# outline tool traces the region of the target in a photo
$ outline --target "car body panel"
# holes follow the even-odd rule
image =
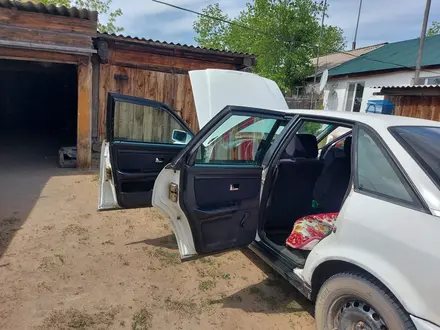
[[[172,184],[179,186],[180,182],[180,171],[172,169],[167,165],[160,173],[156,181],[153,191],[152,204],[168,216],[169,221],[176,238],[180,254],[182,259],[186,259],[194,257],[197,253],[195,249],[194,242],[190,226],[187,217],[180,207],[178,201],[176,202],[171,201],[169,197],[169,185]],[[179,198],[179,194],[177,194],[177,198]]]
[[[422,319],[416,317],[412,315],[410,315],[411,319],[413,322],[417,330],[440,330],[440,327],[433,324]]]
[[[209,69],[207,70],[197,70],[189,72],[196,110],[200,128],[206,125],[206,123],[227,106],[240,106],[253,107],[263,109],[276,109],[280,111],[289,109],[282,92],[274,81],[254,74],[245,72],[228,70]]]
[[[438,218],[431,215],[359,193],[352,190],[347,198],[336,222],[336,232],[322,240],[311,252],[307,259],[302,275],[307,283],[312,283],[313,273],[317,267],[327,261],[334,260],[344,261],[353,264],[370,273],[382,282],[393,293],[408,312],[417,316],[440,324],[436,292],[440,292],[440,282],[435,279],[440,272],[440,241],[431,234],[440,232],[440,223]]]

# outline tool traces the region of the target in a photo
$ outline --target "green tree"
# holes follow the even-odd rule
[[[427,36],[431,36],[435,35],[440,34],[440,21],[434,21],[430,27],[427,32]]]
[[[118,33],[123,31],[124,29],[116,25],[116,21],[118,17],[122,16],[122,10],[119,8],[113,11],[112,11],[110,7],[113,0],[31,0],[32,2],[39,3],[43,3],[44,5],[48,5],[52,4],[56,6],[62,6],[69,7],[74,6],[80,8],[84,8],[90,10],[97,11],[101,15],[107,15],[107,22],[104,24],[98,21],[98,30],[101,32],[114,33]],[[23,1],[28,1],[26,0],[20,0]]]
[[[276,81],[282,89],[288,90],[304,80],[304,78],[313,73],[313,66],[310,61],[316,54],[320,31],[320,17],[324,8],[322,4],[318,4],[311,0],[250,0],[245,7],[237,17],[231,18],[221,10],[219,4],[208,5],[203,11],[203,15],[194,22],[195,40],[198,44],[204,47],[251,53],[257,55],[257,64],[253,71],[259,74]],[[320,45],[320,55],[344,49],[345,43],[341,29],[333,26],[325,26],[323,32],[323,39]]]

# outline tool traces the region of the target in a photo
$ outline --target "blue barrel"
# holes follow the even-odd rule
[[[369,113],[376,113],[392,115],[394,114],[394,105],[392,102],[385,100],[369,100],[367,104],[367,107],[366,112]]]

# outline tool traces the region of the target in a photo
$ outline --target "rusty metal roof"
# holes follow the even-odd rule
[[[140,42],[141,43],[156,46],[160,46],[173,48],[194,50],[200,52],[205,52],[213,54],[214,53],[220,55],[227,55],[236,57],[251,58],[255,58],[255,55],[250,54],[246,53],[227,51],[228,50],[222,50],[190,45],[156,40],[136,37],[112,34],[104,33],[99,33],[98,36],[99,37],[114,39],[124,41]]]
[[[64,6],[59,7],[52,4],[50,5],[45,5],[41,3],[25,2],[9,0],[0,0],[0,8],[13,9],[23,11],[54,15],[70,17],[75,18],[86,19],[92,21],[98,21],[98,13],[95,11],[90,11],[86,9],[80,9],[73,7],[68,8]]]

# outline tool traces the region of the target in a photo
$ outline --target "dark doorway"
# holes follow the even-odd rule
[[[1,169],[4,170],[8,167],[27,166],[31,164],[36,167],[41,166],[56,166],[58,157],[58,151],[61,147],[77,145],[77,69],[75,65],[9,60],[0,60],[0,157]]]

